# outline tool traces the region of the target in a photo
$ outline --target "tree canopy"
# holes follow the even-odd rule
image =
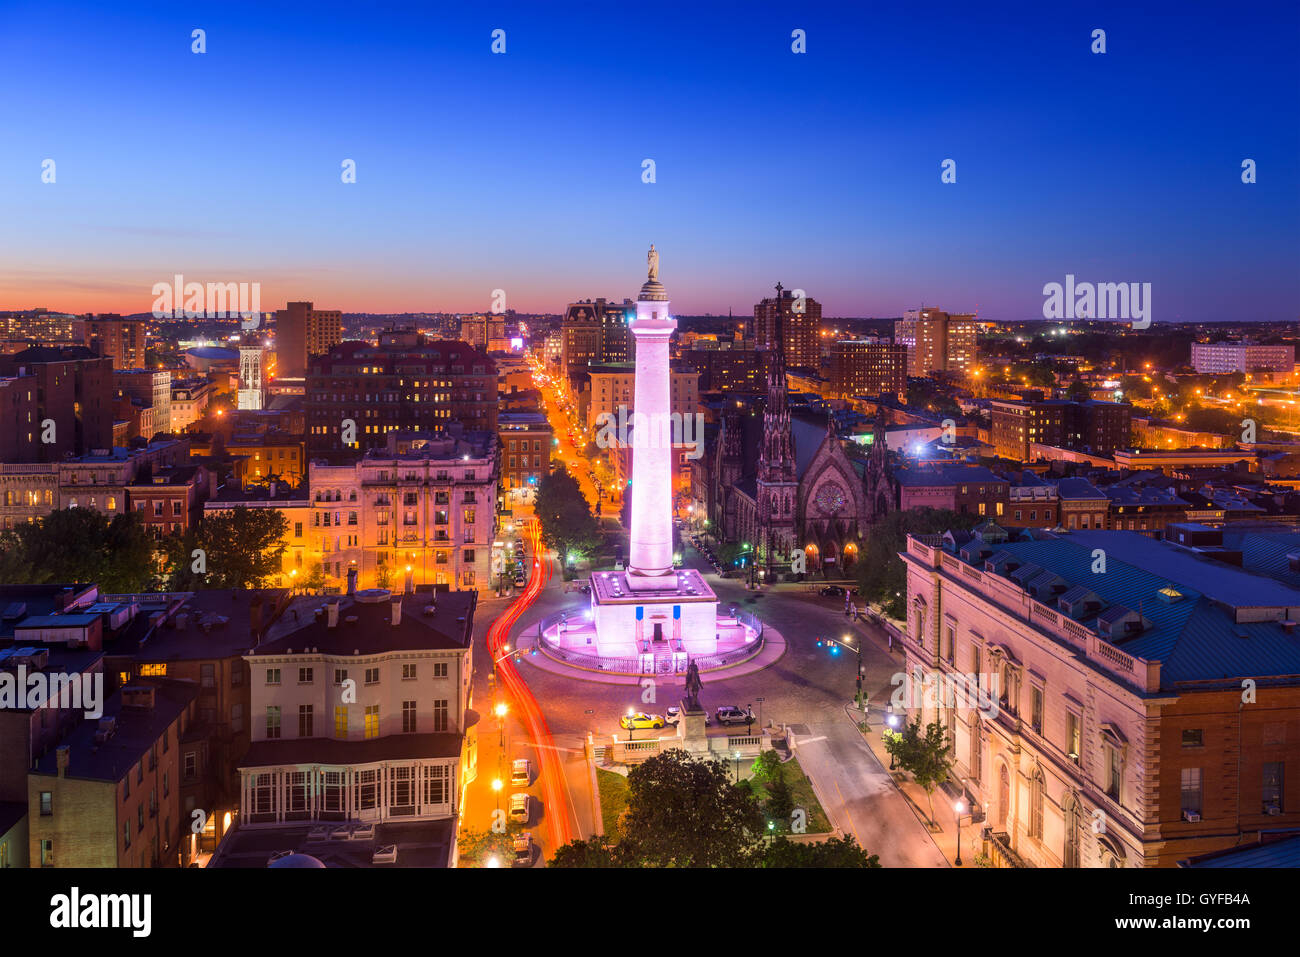
[[[599,525],[582,493],[577,481],[561,466],[542,477],[537,490],[534,511],[541,525],[543,541],[548,548],[555,550],[566,569],[568,555],[574,552],[583,558],[596,548],[601,540]]]
[[[105,593],[124,593],[150,590],[158,584],[159,570],[154,558],[157,542],[134,513],[110,516],[91,508],[58,509],[34,521],[24,523],[0,535],[0,582],[9,583],[95,582]]]
[[[281,574],[288,520],[280,509],[235,509],[203,515],[196,530],[169,537],[165,543],[169,587],[176,590],[196,588],[251,588],[264,587]],[[195,555],[196,550],[201,551],[201,559]]]
[[[861,557],[855,565],[861,593],[868,601],[881,604],[892,618],[901,618],[905,616],[906,592],[906,577],[904,563],[897,555],[905,549],[908,534],[935,534],[951,530],[967,529],[984,520],[982,516],[961,514],[946,510],[925,508],[891,512],[871,527]]]
[[[784,837],[769,838],[764,815],[751,782],[733,783],[727,762],[694,758],[681,749],[667,750],[630,769],[628,776],[628,808],[619,821],[617,835],[574,842],[558,849],[549,866],[570,868],[643,867],[873,867],[879,865],[849,838],[812,843],[792,842]],[[774,752],[760,758],[762,780],[769,782],[785,782]]]

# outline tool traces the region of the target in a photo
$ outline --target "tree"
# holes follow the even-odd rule
[[[280,509],[234,509],[203,516],[196,532],[173,537],[167,545],[169,587],[179,590],[198,587],[239,589],[264,587],[270,579],[282,573],[282,557],[286,549],[284,540],[288,530],[288,521]],[[194,570],[194,548],[202,550],[202,571]]]
[[[779,836],[766,845],[758,856],[756,866],[770,868],[880,868],[878,855],[869,855],[857,845],[852,835],[841,838],[832,837],[820,842],[795,842],[784,836]]]
[[[553,867],[581,869],[623,867],[622,856],[619,851],[619,845],[610,843],[602,837],[594,837],[589,841],[575,840],[557,849],[555,855],[547,866]]]
[[[538,487],[534,509],[541,526],[543,541],[547,547],[556,551],[567,574],[569,555],[575,553],[580,557],[585,557],[597,547],[601,540],[598,521],[594,518],[577,482],[563,467],[554,470],[542,478]]]
[[[784,768],[777,766],[773,779],[768,787],[769,795],[766,805],[766,810],[769,818],[779,829],[784,830],[789,828],[794,809],[794,802],[790,787],[785,777]]]
[[[886,749],[903,769],[911,774],[916,782],[926,793],[932,822],[934,817],[932,798],[934,790],[949,778],[949,756],[951,749],[947,739],[947,734],[942,724],[932,721],[923,730],[919,716],[900,732],[886,738]]]
[[[95,582],[104,593],[125,593],[152,590],[159,580],[156,552],[160,552],[160,545],[134,513],[107,516],[93,508],[58,509],[34,521],[24,523],[0,535],[0,583]]]
[[[924,508],[890,512],[871,528],[861,555],[855,566],[861,593],[868,601],[882,605],[889,617],[902,618],[906,615],[906,580],[905,567],[898,554],[906,549],[907,535],[933,534],[973,527],[982,517],[975,515],[965,515],[946,510]]]
[[[756,800],[732,782],[725,761],[695,759],[679,748],[657,754],[628,772],[628,809],[620,844],[640,866],[715,867],[742,866],[762,838],[764,819]]]
[[[1073,401],[1084,402],[1091,399],[1091,389],[1087,384],[1080,380],[1076,380],[1070,384],[1067,393],[1067,397]]]
[[[512,829],[517,829],[518,825],[511,822],[505,831],[483,830],[470,828],[462,829],[457,838],[459,858],[463,861],[468,861],[480,866],[486,866],[490,858],[495,857],[501,866],[510,866],[514,857]]]

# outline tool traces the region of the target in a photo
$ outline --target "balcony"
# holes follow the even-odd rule
[[[987,826],[982,829],[983,853],[990,861],[990,866],[997,868],[1028,868],[1033,866],[1020,856],[1011,848],[1009,835],[1005,832],[995,832],[992,828]]]

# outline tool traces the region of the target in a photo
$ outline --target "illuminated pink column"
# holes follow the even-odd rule
[[[635,338],[635,376],[632,442],[632,488],[630,552],[627,580],[631,589],[672,587],[672,449],[669,356],[670,336],[676,327],[664,287],[658,282],[658,255],[652,245],[649,257],[649,278],[643,286],[636,305],[636,319],[629,325]]]

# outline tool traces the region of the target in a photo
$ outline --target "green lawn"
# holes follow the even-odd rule
[[[616,841],[618,836],[617,823],[618,819],[627,806],[629,789],[626,776],[597,768],[596,773],[604,832],[611,841]]]
[[[808,833],[826,833],[832,830],[830,823],[814,792],[810,781],[803,771],[796,756],[782,765],[795,805],[806,809],[808,814],[807,829]]]

